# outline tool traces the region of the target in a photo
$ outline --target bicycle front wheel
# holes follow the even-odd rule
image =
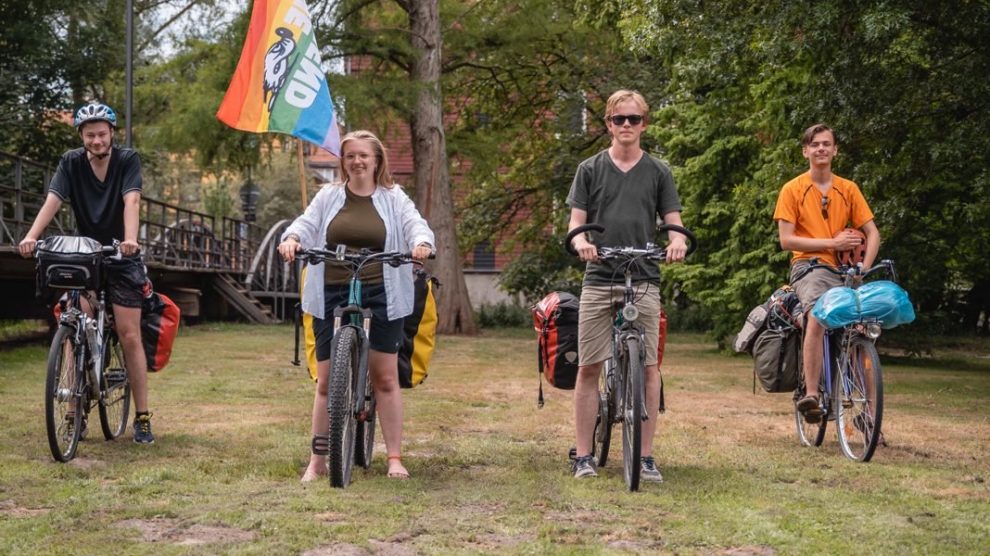
[[[109,330],[104,341],[103,352],[103,363],[104,367],[100,379],[100,389],[99,412],[102,431],[106,440],[112,440],[120,436],[126,429],[129,414],[130,396],[130,386],[122,348],[115,331]]]
[[[75,455],[79,440],[83,419],[84,409],[80,400],[80,389],[84,387],[84,380],[80,371],[82,366],[77,364],[77,357],[84,357],[83,348],[75,344],[75,329],[69,326],[63,325],[57,329],[49,351],[45,397],[45,411],[47,435],[50,449],[53,456],[59,462],[69,462]]]
[[[624,352],[625,382],[623,386],[623,408],[622,406],[624,475],[627,486],[630,491],[637,491],[639,487],[641,466],[640,459],[644,405],[644,371],[640,355],[640,344],[638,338],[632,337],[626,339]]]
[[[357,373],[362,371],[359,367],[359,343],[356,328],[348,325],[340,328],[334,336],[332,343],[328,403],[328,408],[330,424],[329,429],[329,476],[332,487],[345,488],[350,482],[354,462],[356,422],[354,412],[356,397],[355,387]]]
[[[842,363],[842,369],[836,378],[835,385],[838,434],[842,451],[850,459],[867,462],[873,457],[881,432],[883,405],[883,385],[880,361],[874,343],[865,338],[860,337],[852,340],[847,354]]]
[[[612,428],[615,418],[615,403],[614,396],[616,390],[614,386],[617,369],[614,359],[610,359],[605,362],[603,370],[599,378],[598,414],[594,430],[593,453],[598,468],[604,467],[607,461],[611,442]]]
[[[369,469],[372,461],[374,442],[376,418],[376,406],[373,387],[370,380],[366,380],[364,396],[364,408],[360,414],[356,424],[356,442],[354,458],[355,463],[365,469]]]

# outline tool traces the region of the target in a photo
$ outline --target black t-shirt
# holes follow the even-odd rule
[[[606,229],[603,234],[593,234],[593,243],[600,247],[630,247],[645,248],[647,243],[658,241],[656,229],[658,215],[662,217],[671,212],[681,212],[681,205],[671,171],[665,163],[645,152],[635,166],[624,173],[613,163],[606,149],[584,161],[578,167],[567,200],[569,207],[587,211],[587,222],[602,224]],[[587,263],[584,283],[602,285],[621,283],[625,278],[615,262]],[[644,263],[633,267],[633,280],[660,284],[659,271],[655,263]]]
[[[135,150],[113,147],[111,153],[105,181],[98,181],[89,162],[85,149],[81,148],[66,152],[62,157],[48,190],[62,200],[70,202],[75,217],[78,234],[95,239],[105,245],[111,244],[113,239],[124,240],[124,210],[123,195],[131,191],[142,191],[142,182],[139,157]]]

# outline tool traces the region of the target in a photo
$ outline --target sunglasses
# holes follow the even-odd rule
[[[830,198],[824,195],[821,199],[821,213],[824,219],[827,221],[829,217],[828,213],[828,209],[830,202]]]
[[[643,115],[614,115],[607,118],[613,125],[620,126],[624,125],[627,119],[632,126],[641,124],[643,120]]]

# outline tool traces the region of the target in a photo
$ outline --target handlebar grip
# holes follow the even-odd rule
[[[576,227],[568,232],[564,240],[564,248],[572,255],[577,255],[576,251],[571,244],[572,239],[581,233],[589,231],[602,232],[605,230],[604,226],[596,223],[589,223]]]

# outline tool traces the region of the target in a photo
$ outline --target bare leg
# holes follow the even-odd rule
[[[402,431],[403,421],[403,406],[397,368],[397,354],[386,353],[373,350],[369,350],[369,368],[376,399],[376,406],[383,435],[388,459],[388,476],[395,478],[406,478],[410,475],[401,462]]]
[[[599,404],[599,379],[603,366],[603,362],[579,367],[575,388],[574,398],[576,437],[576,456],[581,457],[590,455],[592,450],[594,427],[597,419]]]
[[[147,412],[149,407],[148,398],[147,363],[146,356],[142,342],[140,326],[141,308],[122,307],[116,304],[113,308],[115,326],[124,354],[128,377],[131,387],[136,412]]]
[[[317,361],[317,381],[312,412],[312,423],[311,432],[313,436],[327,436],[329,431],[329,417],[327,409],[328,399],[328,385],[330,365],[330,360]],[[303,482],[313,481],[327,474],[327,455],[311,454],[310,461],[307,468],[302,477]]]
[[[823,350],[822,345],[826,329],[815,318],[809,317],[806,321],[806,328],[803,343],[803,362],[806,396],[817,396],[822,367]]]
[[[644,368],[646,413],[647,419],[643,424],[642,431],[641,456],[645,457],[652,455],[652,451],[654,436],[657,428],[660,393],[660,377],[658,365],[649,365]]]

